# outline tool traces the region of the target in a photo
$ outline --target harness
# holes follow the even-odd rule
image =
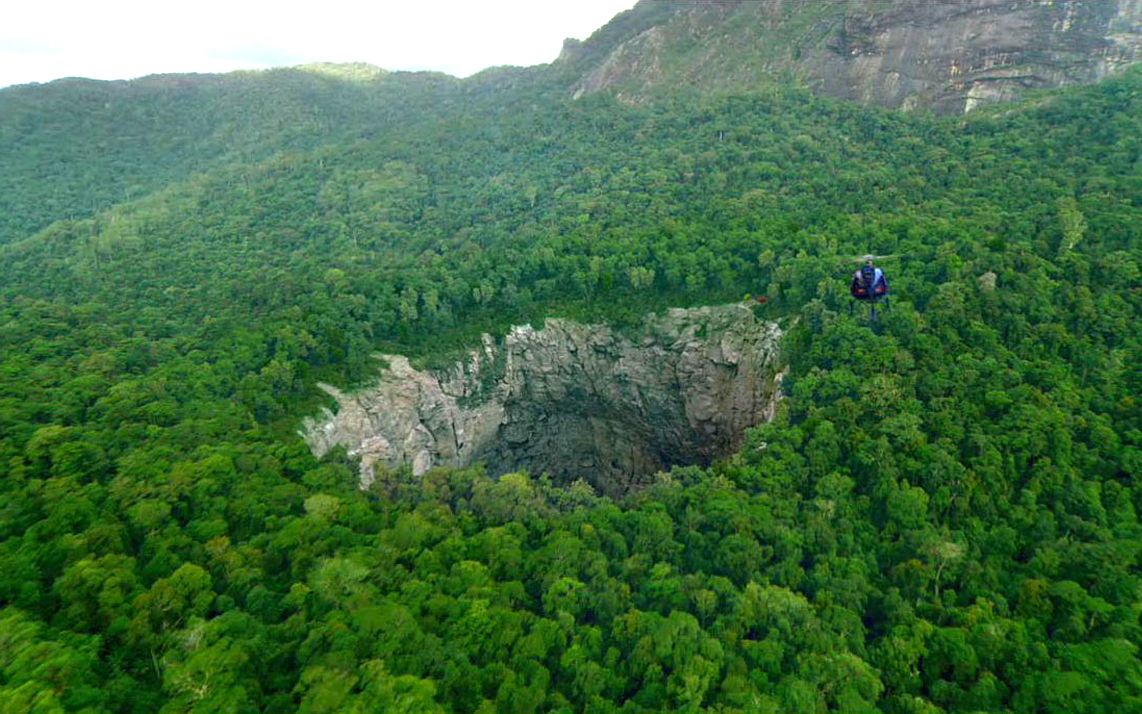
[[[864,300],[875,300],[888,294],[888,287],[882,271],[865,264],[854,277],[850,290],[853,298]]]
[[[860,273],[862,282],[867,291],[869,289],[875,291],[876,279],[876,272],[873,267],[867,265],[862,267]]]

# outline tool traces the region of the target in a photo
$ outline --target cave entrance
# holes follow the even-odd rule
[[[741,434],[716,434],[700,437],[688,424],[684,413],[678,409],[652,410],[615,410],[606,407],[600,398],[593,406],[589,397],[586,403],[522,403],[513,405],[508,411],[510,417],[486,451],[475,454],[474,460],[486,463],[489,473],[496,476],[516,471],[525,471],[534,475],[547,474],[563,484],[582,478],[602,492],[614,496],[650,481],[654,474],[677,465],[708,465],[714,459],[729,455],[740,440]]]
[[[542,329],[518,326],[500,340],[485,337],[480,347],[450,368],[429,372],[413,369],[406,358],[391,354],[375,386],[351,395],[324,384],[323,388],[338,401],[338,413],[326,410],[323,420],[307,420],[303,434],[317,456],[340,444],[361,461],[361,487],[371,485],[377,464],[393,468],[410,463],[415,475],[437,466],[464,466],[484,461],[493,475],[525,470],[534,475],[548,474],[563,482],[583,477],[604,494],[617,495],[651,479],[654,473],[680,465],[706,465],[737,450],[747,428],[771,418],[778,398],[780,329],[775,323],[761,321],[743,304],[672,310],[645,318],[639,329],[621,333],[605,325],[585,325],[566,320],[548,320]]]

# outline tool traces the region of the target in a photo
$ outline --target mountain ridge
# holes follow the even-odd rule
[[[212,74],[155,75],[132,80],[105,82],[72,78],[0,89],[0,161],[8,170],[0,174],[0,244],[34,232],[56,219],[81,217],[232,159],[257,160],[275,153],[358,139],[392,127],[439,120],[464,105],[519,104],[521,109],[564,96],[583,98],[594,93],[608,93],[623,101],[648,101],[657,94],[676,92],[742,94],[771,91],[783,83],[802,84],[821,94],[871,105],[954,114],[1023,96],[1027,89],[1090,82],[1136,63],[1142,43],[1142,1],[1116,0],[1101,3],[980,0],[920,3],[909,0],[828,0],[808,6],[787,1],[643,2],[617,16],[583,42],[568,42],[554,63],[532,67],[492,67],[463,80],[437,73],[392,72],[360,63]],[[28,192],[24,174],[52,179],[33,183],[51,190]]]
[[[827,0],[809,5],[788,0],[713,0],[698,3],[644,0],[578,47],[566,48],[562,61],[576,64],[575,97],[607,89],[634,102],[644,100],[659,86],[692,86],[704,91],[746,91],[786,77],[827,95],[907,110],[927,109],[940,113],[963,113],[983,104],[1013,100],[1032,89],[1091,83],[1142,60],[1142,3],[1132,0],[1086,3],[1076,0],[1043,3],[1036,0]]]

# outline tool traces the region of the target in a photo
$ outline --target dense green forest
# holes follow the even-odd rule
[[[436,76],[343,78],[286,72],[194,82],[196,101],[168,77],[157,92],[136,85],[64,84],[0,91],[0,155],[4,160],[0,303],[0,712],[235,712],[1119,712],[1142,711],[1142,483],[1142,93],[1142,71],[961,118],[935,119],[834,102],[781,86],[739,97],[670,94],[633,106],[603,95],[561,100],[532,73],[491,72],[462,84]],[[319,402],[315,381],[367,382],[379,347],[439,360],[483,331],[553,315],[626,322],[657,308],[735,300],[748,291],[769,297],[759,313],[788,325],[786,399],[777,420],[750,433],[741,452],[707,469],[681,466],[620,501],[533,473],[492,478],[479,469],[394,474],[373,492],[360,492],[348,458],[315,461],[294,431]],[[848,309],[846,256],[870,251],[903,255],[889,266],[894,301],[875,326]],[[90,109],[90,135],[63,128],[25,138],[21,127],[60,102]],[[61,177],[38,174],[58,155]],[[252,92],[262,113],[239,110]]]
[[[232,164],[258,162],[286,150],[307,150],[327,144],[349,144],[364,137],[453,110],[456,102],[473,91],[458,92],[458,81],[445,75],[389,73],[365,65],[341,65],[217,75],[159,75],[132,81],[103,82],[79,79],[9,88],[0,93],[0,183],[0,244],[23,238],[59,219],[87,218],[114,205],[140,197],[200,173]]]

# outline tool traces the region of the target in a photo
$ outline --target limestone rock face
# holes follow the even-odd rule
[[[614,20],[583,45],[567,48],[560,60],[577,78],[571,89],[575,96],[607,89],[630,101],[637,101],[657,86],[684,86],[709,91],[742,91],[790,76],[824,94],[894,108],[929,109],[938,113],[963,113],[985,103],[1015,99],[1025,90],[1094,82],[1142,60],[1142,0],[743,0],[646,0]]]
[[[404,357],[390,355],[376,385],[353,395],[323,384],[338,403],[337,414],[327,410],[321,418],[306,420],[302,434],[318,457],[340,444],[360,460],[362,489],[372,484],[377,463],[392,467],[407,463],[417,475],[439,465],[460,466],[483,461],[495,475],[523,469],[565,479],[584,477],[606,493],[620,493],[657,471],[678,464],[705,463],[736,450],[746,428],[772,418],[780,391],[779,326],[756,320],[750,308],[736,305],[670,310],[663,316],[649,316],[634,334],[620,334],[609,327],[552,319],[541,329],[515,327],[500,343],[486,336],[480,348],[449,369],[436,372],[415,371]]]
[[[899,2],[888,12],[879,13],[863,9],[847,14],[839,31],[824,48],[805,56],[805,70],[821,79],[821,88],[830,95],[905,109],[925,107],[941,113],[967,112],[984,103],[1014,100],[1023,90],[1092,83],[1138,61],[1142,47],[1142,3],[1137,0],[1051,0],[938,0],[930,2]]]

